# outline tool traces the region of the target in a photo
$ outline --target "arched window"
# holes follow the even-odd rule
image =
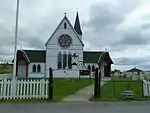
[[[58,59],[57,65],[58,69],[61,69],[62,67],[62,55],[60,51],[58,54],[57,61]]]
[[[71,69],[72,69],[72,56],[70,52],[68,55],[68,68]]]
[[[67,27],[67,23],[65,21],[64,25],[64,29],[68,28]]]
[[[92,66],[88,65],[88,70],[91,71],[91,67]]]
[[[65,69],[67,65],[67,56],[65,52],[63,55],[63,69]]]
[[[32,68],[32,72],[36,72],[36,65],[34,64]]]
[[[38,63],[37,70],[37,72],[41,72],[41,67]]]
[[[96,66],[92,65],[92,71],[95,71],[95,67]]]

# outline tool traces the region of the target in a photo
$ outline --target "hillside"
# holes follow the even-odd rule
[[[0,64],[0,74],[8,73],[12,73],[13,69],[13,64]]]

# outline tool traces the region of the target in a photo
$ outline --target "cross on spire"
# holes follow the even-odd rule
[[[64,15],[66,16],[67,13],[65,11]]]

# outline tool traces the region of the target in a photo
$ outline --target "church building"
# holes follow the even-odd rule
[[[113,63],[112,59],[110,57],[109,52],[101,51],[84,51],[84,44],[82,34],[83,36],[80,24],[78,12],[77,13],[74,26],[74,28],[65,14],[63,18],[55,30],[49,38],[45,44],[45,46],[46,50],[18,50],[17,53],[16,71],[16,75],[19,77],[49,77],[49,68],[51,67],[53,70],[54,77],[56,77],[63,78],[68,77],[72,78],[79,77],[81,69],[82,70],[90,70],[90,72],[94,71],[94,70],[97,66],[100,70],[102,78],[103,77],[108,77],[110,76],[111,66]]]

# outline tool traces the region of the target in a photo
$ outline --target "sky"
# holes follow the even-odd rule
[[[20,0],[19,20],[18,33],[18,49],[45,49],[45,43],[56,28],[59,23],[64,16],[65,11],[68,18],[73,26],[75,21],[76,13],[78,10],[81,25],[83,33],[83,40],[85,45],[84,50],[99,51],[103,51],[105,50],[109,52],[111,57],[114,62],[113,69],[127,70],[131,68],[136,67],[145,70],[150,70],[150,7],[150,0]],[[0,0],[0,61],[12,61],[14,52],[15,28],[16,4],[16,0]]]

